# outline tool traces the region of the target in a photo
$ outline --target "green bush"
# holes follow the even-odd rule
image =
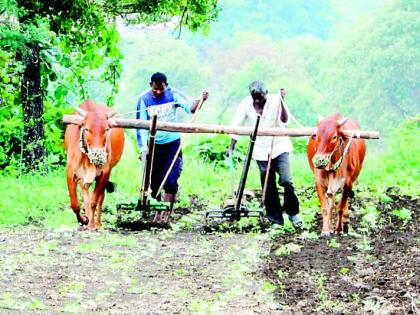
[[[393,132],[390,143],[390,153],[387,154],[385,160],[390,172],[399,172],[412,175],[414,180],[420,181],[420,160],[418,154],[417,146],[420,142],[420,115],[407,120],[398,128]]]
[[[231,140],[230,136],[222,135],[218,135],[211,137],[207,136],[200,139],[198,143],[189,145],[183,150],[184,154],[193,155],[207,163],[213,164],[217,167],[230,167],[227,158],[226,151],[230,144]],[[235,164],[243,162],[245,158],[248,146],[248,140],[244,136],[236,144],[233,156]]]
[[[306,154],[307,148],[308,139],[305,137],[292,137],[291,139],[293,144],[294,152],[300,154]]]
[[[370,150],[368,141],[368,149],[361,173],[360,179],[360,183],[379,190],[391,186],[397,186],[402,188],[404,194],[414,195],[418,195],[418,183],[420,180],[420,161],[418,158],[418,151],[416,146],[420,143],[419,116],[406,120],[402,125],[394,130],[389,138],[379,140],[382,144],[380,149]]]

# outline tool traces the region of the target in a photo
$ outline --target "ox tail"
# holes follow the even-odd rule
[[[116,184],[112,183],[114,182],[109,181],[105,187],[106,191],[109,193],[110,193],[114,192],[116,188]]]

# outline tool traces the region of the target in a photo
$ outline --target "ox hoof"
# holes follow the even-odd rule
[[[343,232],[346,234],[348,234],[349,230],[349,223],[347,222],[345,222],[343,226]]]
[[[321,237],[324,238],[329,238],[331,236],[331,232],[329,231],[322,231],[321,233]]]
[[[93,224],[88,224],[86,227],[87,230],[92,231],[96,231],[97,229],[97,227]]]
[[[339,230],[336,230],[335,233],[336,235],[341,236],[343,235],[343,231]]]
[[[89,221],[89,219],[85,216],[81,216],[79,217],[78,218],[78,222],[83,226],[84,226],[88,225]]]

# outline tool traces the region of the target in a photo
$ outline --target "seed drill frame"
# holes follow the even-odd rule
[[[149,200],[151,175],[153,162],[155,144],[155,140],[157,129],[157,117],[155,114],[152,118],[150,128],[150,136],[148,146],[148,150],[146,156],[146,160],[144,166],[142,183],[139,198],[137,202],[123,203],[117,204],[117,218],[120,223],[122,219],[122,214],[124,210],[132,210],[141,212],[143,218],[146,218],[152,213],[167,211],[169,211],[169,206],[166,202],[151,203],[150,198]]]
[[[245,161],[243,168],[241,177],[236,195],[232,196],[236,203],[227,205],[222,209],[211,209],[206,211],[205,215],[206,223],[211,218],[229,219],[230,221],[239,220],[243,217],[259,217],[261,223],[263,223],[264,213],[261,209],[250,209],[242,202],[246,181],[248,174],[254,146],[256,139],[260,120],[260,116],[258,115],[253,132],[251,136]]]

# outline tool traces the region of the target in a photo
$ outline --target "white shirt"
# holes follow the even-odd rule
[[[293,152],[293,146],[289,136],[257,136],[252,157],[256,160],[263,161],[267,161],[271,150],[272,139],[274,138],[274,142],[272,156],[273,159],[285,152]],[[271,128],[276,127],[281,128],[285,128],[285,124],[280,121],[280,116],[278,120],[278,126],[275,126],[276,117],[275,117],[278,110],[279,102],[279,95],[272,94],[268,94],[266,103],[263,110],[258,128]],[[253,101],[251,96],[244,98],[237,108],[236,112],[231,122],[231,126],[242,126],[246,119],[250,125],[255,126],[256,120],[258,115],[253,105]],[[238,140],[239,136],[237,135],[230,135],[233,139]],[[278,115],[282,115],[280,111]]]

